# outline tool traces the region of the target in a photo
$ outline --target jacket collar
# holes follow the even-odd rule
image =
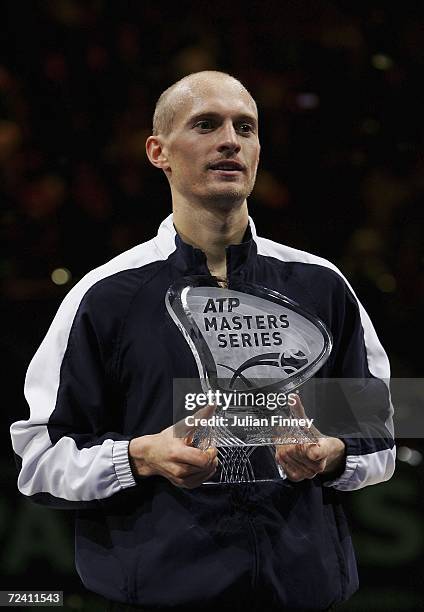
[[[165,259],[169,257],[182,273],[187,274],[209,274],[206,263],[206,257],[204,252],[184,242],[176,231],[173,222],[173,215],[171,214],[160,225],[155,241],[157,247]],[[226,247],[227,263],[227,267],[229,274],[242,274],[244,268],[255,259],[257,254],[256,239],[256,229],[253,221],[249,216],[249,223],[242,243]]]

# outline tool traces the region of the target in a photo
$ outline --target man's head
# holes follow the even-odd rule
[[[256,103],[242,84],[232,76],[221,72],[204,71],[186,76],[162,93],[157,103],[153,121],[153,135],[149,137],[146,143],[147,154],[152,164],[164,171],[170,183],[174,205],[183,200],[190,204],[229,207],[243,203],[253,189],[259,158],[258,119]]]

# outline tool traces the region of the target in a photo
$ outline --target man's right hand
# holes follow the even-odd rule
[[[130,441],[128,449],[131,467],[135,476],[144,477],[156,475],[165,477],[174,485],[189,489],[197,487],[212,477],[218,467],[217,448],[210,448],[205,451],[190,446],[193,430],[187,430],[185,437],[175,437],[174,425],[170,427],[157,434],[141,436]],[[206,412],[207,408],[202,410]]]

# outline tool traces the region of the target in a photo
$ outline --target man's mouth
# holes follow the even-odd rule
[[[216,171],[236,173],[237,172],[241,172],[245,170],[245,166],[239,162],[232,160],[224,160],[216,162],[209,165],[209,169]]]

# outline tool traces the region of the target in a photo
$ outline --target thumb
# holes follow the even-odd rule
[[[298,393],[295,393],[295,404],[291,408],[291,412],[296,418],[307,419],[307,415],[305,409]],[[312,422],[312,425],[309,430],[311,440],[315,439],[316,441],[322,435]]]
[[[309,445],[306,451],[306,457],[313,461],[320,461],[326,458],[326,454],[325,449],[321,446],[320,442]]]
[[[180,431],[184,440],[187,445],[192,445],[194,435],[197,429],[199,429],[200,425],[195,425],[189,426],[183,422],[184,423],[181,427]],[[209,419],[214,413],[217,407],[213,404],[210,404],[196,411],[193,415],[196,419]]]
[[[298,394],[296,392],[295,397],[295,401],[296,403],[292,406],[291,407],[293,414],[298,418],[306,418],[306,415],[304,407]]]

